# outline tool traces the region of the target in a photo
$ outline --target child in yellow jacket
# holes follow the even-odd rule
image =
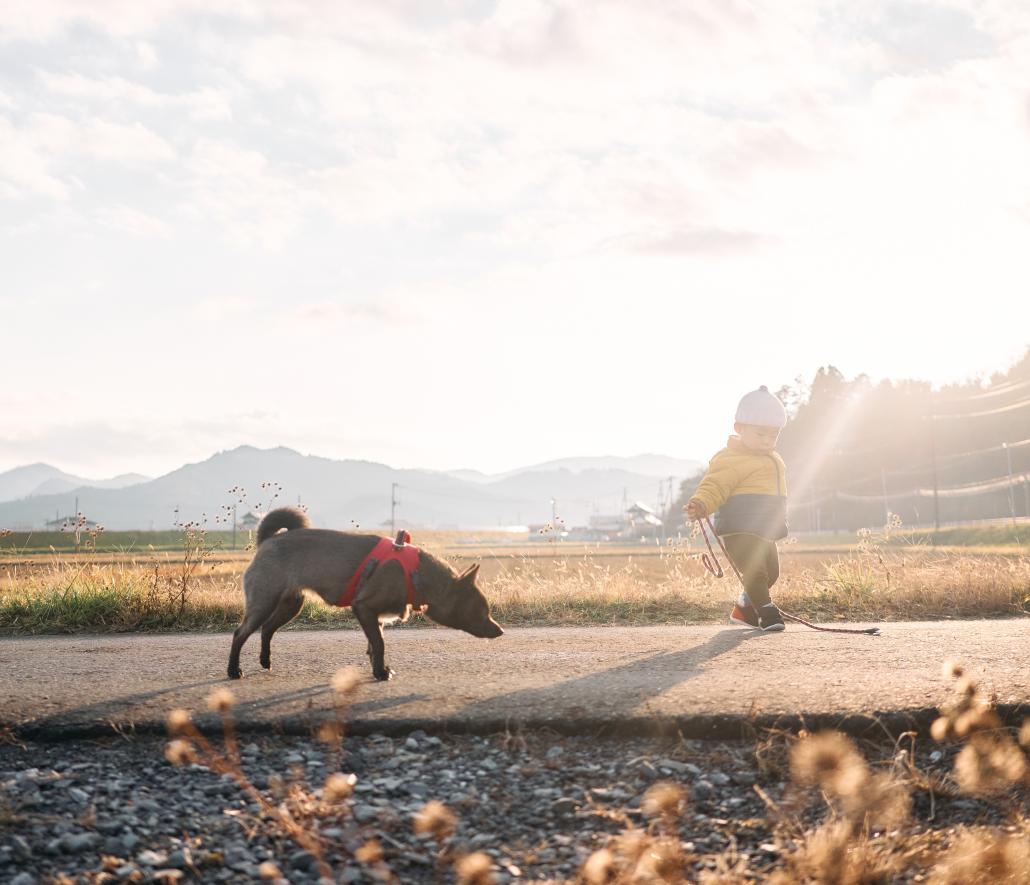
[[[778,398],[763,386],[744,396],[738,405],[734,427],[736,435],[729,437],[726,447],[714,456],[699,486],[684,508],[689,519],[699,520],[713,513],[715,530],[722,539],[728,555],[743,577],[745,588],[729,616],[732,622],[769,631],[782,631],[785,627],[781,614],[770,598],[769,591],[780,575],[776,540],[787,537],[785,464],[774,449],[780,432],[786,423],[786,411]]]

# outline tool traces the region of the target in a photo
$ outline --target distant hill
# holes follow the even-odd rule
[[[239,517],[248,510],[268,508],[272,482],[282,487],[273,507],[304,502],[315,525],[345,529],[356,524],[364,528],[380,528],[390,520],[392,485],[396,484],[398,526],[468,528],[545,522],[551,518],[551,498],[557,499],[557,510],[568,526],[585,524],[592,512],[617,512],[624,499],[655,503],[660,478],[689,476],[699,464],[658,456],[639,456],[661,472],[651,476],[611,465],[633,463],[636,459],[569,459],[481,480],[475,471],[444,472],[396,468],[369,461],[335,460],[296,452],[288,448],[260,449],[245,445],[194,464],[188,464],[161,477],[120,488],[82,487],[0,503],[0,526],[13,529],[39,527],[57,513],[70,516],[77,496],[81,513],[111,529],[164,529],[179,520],[206,520],[211,528],[221,507],[235,505]],[[243,498],[228,493],[234,487],[243,487]],[[666,468],[679,464],[681,473],[666,473]]]
[[[149,478],[139,474],[125,474],[106,480],[94,480],[69,474],[42,462],[12,469],[0,474],[0,502],[9,501],[32,496],[56,494],[73,490],[82,487],[107,488],[121,488],[141,482],[146,482]]]
[[[54,477],[39,485],[31,494],[35,495],[58,494],[83,487],[118,489],[149,481],[150,477],[139,474],[130,473],[121,475],[105,480],[92,480],[69,476]]]
[[[525,473],[566,470],[576,474],[588,471],[619,471],[642,476],[665,479],[670,476],[683,478],[691,475],[702,466],[701,462],[651,454],[643,454],[629,457],[609,456],[589,456],[560,459],[510,471],[494,478],[501,479]]]

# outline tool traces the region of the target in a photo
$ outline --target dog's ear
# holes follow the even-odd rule
[[[480,564],[476,563],[472,565],[461,574],[458,579],[460,583],[472,585],[474,583],[480,567]]]

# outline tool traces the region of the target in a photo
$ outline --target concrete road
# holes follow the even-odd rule
[[[224,677],[230,636],[191,634],[0,639],[0,723],[27,737],[75,737],[131,730],[161,731],[167,711],[176,707],[192,708],[207,728],[216,724],[203,702],[214,687],[230,686],[237,698],[236,714],[243,728],[307,733],[330,709],[329,679],[339,667],[356,663],[367,677],[350,712],[352,732],[399,732],[409,729],[489,732],[507,727],[548,727],[565,732],[680,732],[686,736],[735,737],[752,725],[835,726],[851,729],[925,727],[950,691],[940,667],[944,659],[962,659],[1014,721],[1030,713],[1030,618],[1015,620],[889,623],[879,637],[826,634],[795,626],[772,636],[731,626],[556,628],[511,629],[499,640],[481,640],[443,628],[387,629],[387,661],[398,673],[391,683],[373,682],[364,654],[366,641],[358,631],[286,631],[275,638],[271,673],[257,667],[258,636],[243,648],[244,679],[229,683]]]

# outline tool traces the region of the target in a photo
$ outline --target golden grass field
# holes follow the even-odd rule
[[[731,572],[718,581],[702,568],[697,546],[651,547],[605,547],[554,543],[501,546],[494,538],[459,545],[446,533],[426,533],[417,540],[459,569],[473,561],[482,563],[479,583],[490,600],[497,618],[503,625],[687,624],[723,621],[739,588]],[[155,630],[222,630],[235,628],[242,613],[241,577],[252,554],[205,548],[202,540],[189,551],[22,556],[10,552],[0,557],[0,632],[7,634]],[[1019,616],[1030,608],[1030,557],[1020,548],[932,548],[924,545],[894,546],[866,545],[808,548],[787,544],[781,548],[781,577],[771,595],[782,608],[800,616],[821,621],[867,621],[964,617]],[[322,627],[357,626],[349,612],[311,600],[293,626]]]

